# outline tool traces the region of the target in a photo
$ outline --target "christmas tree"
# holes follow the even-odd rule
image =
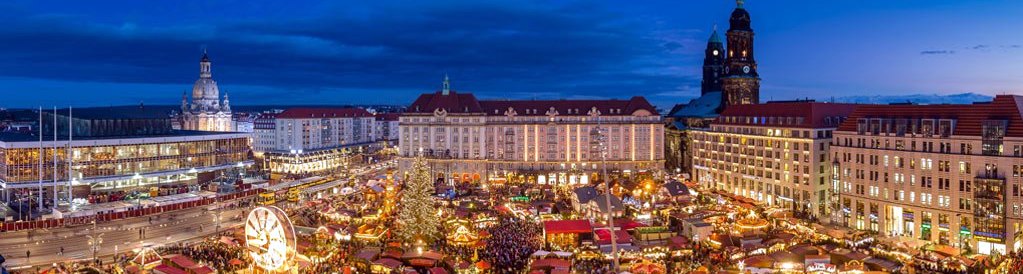
[[[407,244],[419,244],[419,240],[424,244],[431,244],[441,237],[438,229],[439,220],[432,196],[434,189],[429,170],[423,158],[418,156],[414,161],[411,174],[406,181],[401,193],[400,204],[400,211],[397,217],[397,236]]]

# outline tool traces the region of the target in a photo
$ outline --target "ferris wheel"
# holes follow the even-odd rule
[[[290,220],[284,211],[274,206],[264,206],[253,209],[248,215],[245,224],[246,247],[255,265],[269,272],[277,272],[287,270],[295,256],[296,250],[296,238],[294,229]]]

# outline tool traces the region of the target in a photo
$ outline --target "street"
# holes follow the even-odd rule
[[[46,265],[58,262],[90,259],[93,255],[88,236],[102,234],[100,247],[96,256],[102,258],[149,245],[153,247],[174,244],[199,238],[216,233],[216,211],[206,211],[216,205],[210,205],[166,213],[152,217],[152,224],[147,216],[100,223],[94,234],[92,225],[86,225],[46,230],[42,229],[0,233],[0,254],[5,257],[8,268],[14,270],[31,266]],[[221,219],[220,232],[241,225],[249,208],[238,207],[231,209],[225,209],[220,213]],[[374,176],[390,167],[395,165],[395,161],[385,161],[373,165],[353,168],[355,174],[361,176],[367,175]],[[140,239],[140,231],[145,234]],[[63,254],[59,254],[63,247]]]
[[[154,218],[151,225],[148,217],[143,217],[100,223],[97,234],[102,233],[102,241],[97,256],[101,257],[113,255],[115,251],[122,252],[138,248],[145,244],[165,245],[212,234],[216,231],[215,211],[204,211],[207,207],[198,207],[164,214]],[[88,236],[93,235],[92,224],[74,227],[46,230],[10,232],[0,235],[0,252],[7,260],[6,265],[13,269],[29,265],[41,265],[71,260],[91,259],[92,254]],[[221,231],[229,227],[240,225],[242,221],[232,218],[246,211],[240,208],[222,211]],[[140,230],[144,232],[144,240],[140,239]],[[62,256],[58,254],[63,246],[65,252]],[[31,257],[26,258],[26,251],[31,251]],[[200,225],[204,228],[198,231]]]

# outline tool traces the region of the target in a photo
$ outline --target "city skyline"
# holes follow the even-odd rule
[[[195,64],[206,47],[215,65],[212,73],[236,105],[301,104],[373,104],[411,101],[418,94],[438,89],[444,73],[452,76],[452,89],[473,92],[483,98],[527,99],[538,98],[620,98],[641,94],[661,108],[699,96],[699,73],[703,46],[714,24],[723,32],[733,1],[682,3],[659,2],[639,7],[599,3],[437,2],[418,4],[305,3],[305,8],[284,9],[276,4],[238,5],[232,2],[142,5],[128,2],[100,5],[72,2],[51,7],[20,1],[5,4],[11,23],[0,28],[7,40],[0,55],[11,61],[0,67],[0,84],[19,94],[2,107],[31,107],[39,105],[89,106],[131,104],[176,105],[182,91],[188,90],[198,70]],[[814,2],[810,3],[749,1],[745,6],[752,12],[765,101],[808,97],[822,99],[869,94],[888,95],[979,93],[985,95],[1012,93],[1022,80],[1012,66],[1022,60],[1020,39],[990,30],[1019,21],[1006,11],[1023,9],[1023,5],[1011,2],[962,3],[950,1],[906,2]]]

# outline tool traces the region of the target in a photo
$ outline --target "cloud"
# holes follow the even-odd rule
[[[993,49],[1000,49],[1005,51],[1010,50],[1016,49],[1023,48],[1023,46],[1017,44],[1003,45],[998,45],[978,44],[971,46],[962,48],[961,51],[970,51],[989,52]],[[919,53],[925,55],[943,55],[956,54],[958,50],[926,50]]]
[[[358,101],[359,95],[344,94],[336,90],[431,90],[436,88],[442,75],[450,73],[455,88],[476,91],[484,96],[505,96],[513,94],[555,93],[570,96],[618,97],[669,92],[698,80],[694,77],[676,72],[679,64],[697,65],[698,50],[685,55],[672,52],[686,45],[650,34],[656,31],[627,17],[587,3],[556,5],[544,2],[465,1],[406,4],[394,3],[358,3],[359,7],[331,8],[319,15],[270,20],[244,20],[204,24],[179,24],[159,26],[142,22],[106,22],[70,15],[33,14],[11,9],[0,12],[8,20],[0,29],[0,76],[68,81],[157,84],[180,84],[185,90],[196,77],[200,48],[207,47],[213,62],[213,73],[223,90],[230,90],[233,99],[245,96],[245,90],[232,90],[235,86],[261,86],[345,96]],[[179,98],[179,92],[167,98]]]
[[[834,97],[835,98],[819,98],[828,101],[833,100],[837,102],[853,103],[872,104],[904,103],[909,102],[917,104],[970,104],[976,102],[986,102],[992,100],[992,96],[971,92],[964,93],[944,94],[929,93],[910,94],[900,95],[875,95],[867,96],[861,95]]]

